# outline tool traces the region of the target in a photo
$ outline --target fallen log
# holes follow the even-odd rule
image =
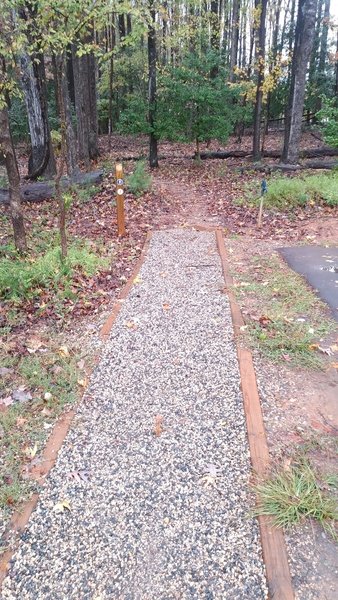
[[[202,160],[211,159],[243,158],[252,156],[252,151],[247,151],[235,150],[233,151],[225,151],[203,152],[199,155]],[[306,149],[302,150],[299,154],[300,158],[311,158],[333,156],[338,156],[338,149],[326,146],[314,149]],[[277,159],[281,157],[281,151],[275,150],[267,150],[262,153],[263,158],[275,158]],[[196,156],[194,154],[194,159]]]
[[[268,174],[274,171],[292,172],[300,170],[308,170],[315,169],[330,170],[338,167],[338,161],[307,161],[303,163],[294,165],[290,164],[277,163],[279,164],[262,164],[264,163],[254,164],[240,167],[236,166],[229,169],[232,170],[243,173],[246,171],[258,171],[263,173]]]
[[[41,181],[43,182],[26,183],[20,186],[21,200],[29,202],[40,202],[54,197],[55,189],[55,185],[53,181]],[[67,189],[73,185],[76,185],[80,187],[97,184],[101,182],[103,177],[103,171],[92,171],[94,172],[84,173],[80,172],[69,178],[64,176],[61,180],[61,185],[63,189]],[[0,203],[9,204],[9,189],[0,189]]]

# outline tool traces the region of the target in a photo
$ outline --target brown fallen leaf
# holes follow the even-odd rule
[[[159,437],[164,430],[163,425],[163,418],[161,415],[157,415],[155,416],[154,435],[157,437]]]
[[[264,315],[259,318],[259,323],[260,323],[262,327],[264,327],[268,326],[271,322],[271,318],[265,315]]]
[[[163,303],[162,306],[164,310],[169,310],[170,308],[170,304],[166,303]]]

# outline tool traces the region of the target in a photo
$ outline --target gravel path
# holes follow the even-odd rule
[[[229,304],[224,292],[221,265],[213,234],[183,230],[155,232],[144,265],[115,323],[91,383],[25,532],[4,584],[2,599],[28,600],[138,600],[211,599],[256,600],[268,598],[257,523],[247,515],[252,501],[248,489],[250,462]],[[72,509],[58,514],[53,507],[62,500],[68,500]],[[164,431],[157,437],[154,433],[156,414],[159,434],[162,421]]]

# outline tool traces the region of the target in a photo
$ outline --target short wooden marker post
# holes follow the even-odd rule
[[[123,169],[122,164],[118,163],[116,165],[116,193],[117,215],[117,222],[118,236],[122,237],[126,234],[125,227],[124,199],[124,186]]]

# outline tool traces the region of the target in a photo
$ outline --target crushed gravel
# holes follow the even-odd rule
[[[250,461],[229,304],[225,294],[220,261],[213,234],[186,230],[154,232],[146,261],[118,317],[72,426],[15,555],[3,587],[2,598],[6,600],[105,600],[109,599],[138,600],[210,599],[257,600],[268,597],[257,522],[249,516],[252,499],[249,488]],[[66,499],[71,509],[57,514],[54,506]]]

